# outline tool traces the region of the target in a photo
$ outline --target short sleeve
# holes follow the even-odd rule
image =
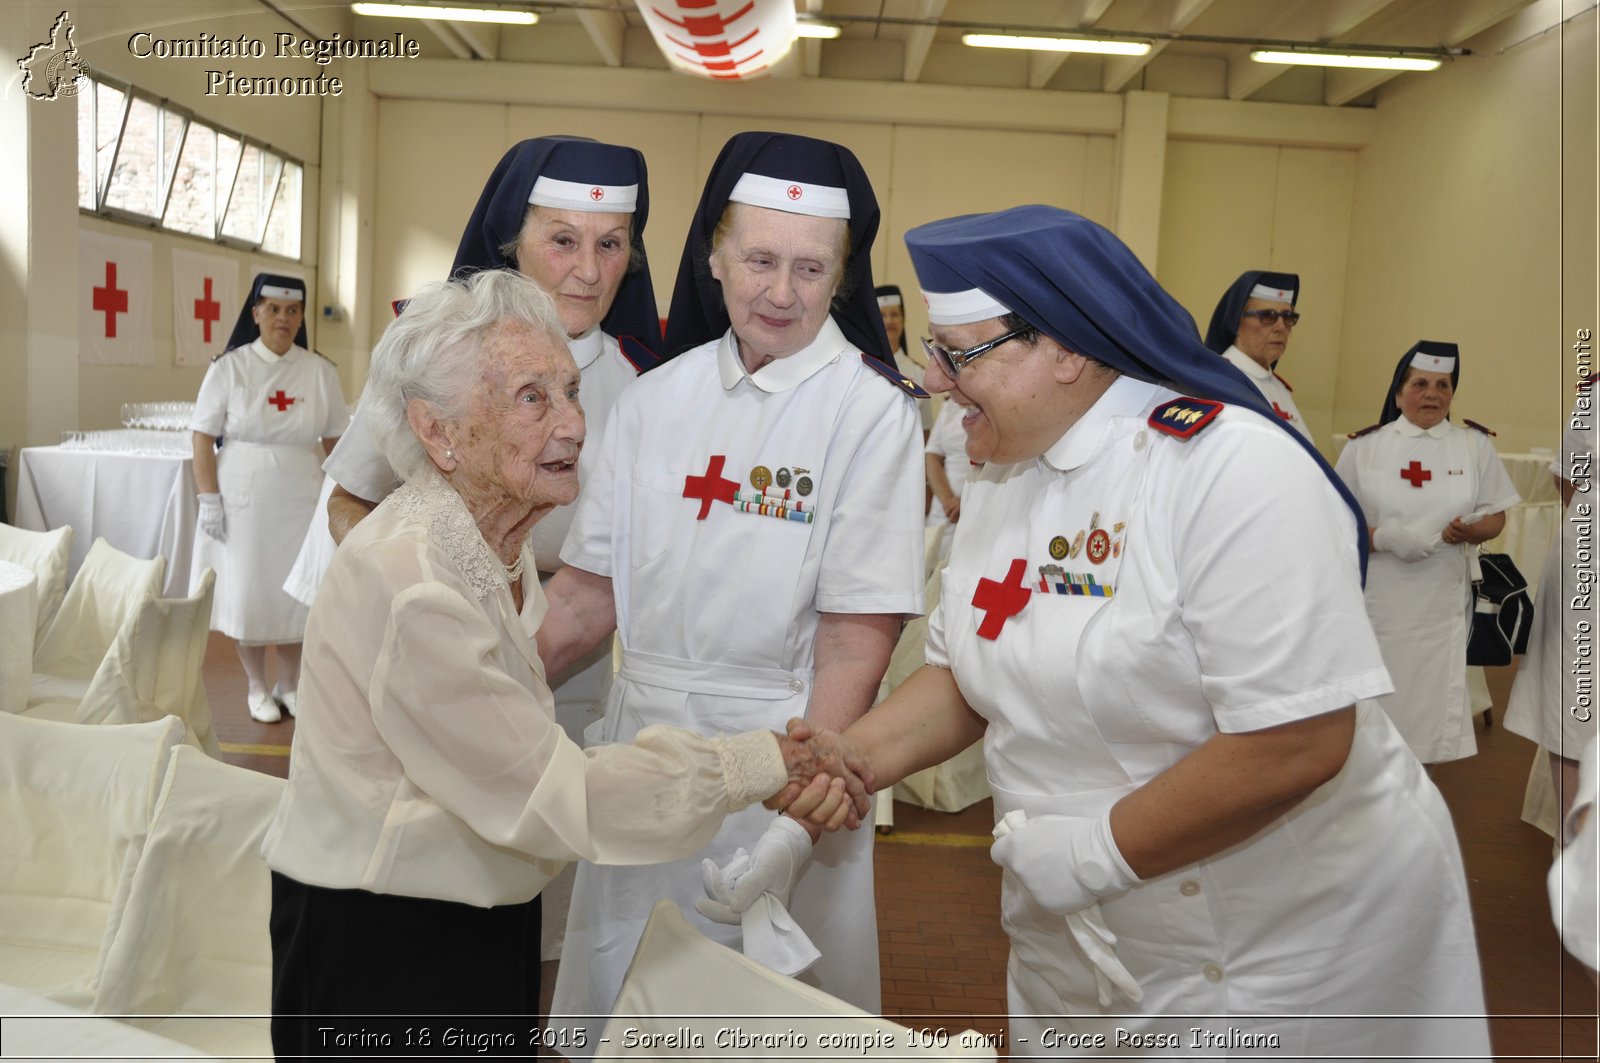
[[[341,437],[349,426],[351,419],[343,394],[336,366],[317,355],[319,366],[319,380],[325,412],[324,421],[318,436],[323,439]]]
[[[1221,732],[1252,731],[1332,711],[1392,688],[1367,613],[1360,583],[1354,517],[1320,469],[1282,430],[1236,421],[1225,430],[1184,443],[1164,440],[1164,446],[1204,445],[1186,453],[1172,493],[1171,528],[1183,624],[1193,638],[1204,693]]]
[[[324,471],[349,493],[373,503],[379,503],[399,486],[400,481],[393,468],[377,449],[366,426],[362,408],[358,407],[356,414],[344,429],[337,444],[323,465]]]
[[[846,466],[843,483],[833,501],[816,592],[816,607],[820,612],[898,615],[920,615],[922,607],[924,539],[923,534],[924,479],[920,427],[916,404],[897,393],[882,392],[881,382],[875,378],[859,380],[828,456],[829,469],[844,459]],[[878,400],[880,392],[893,403],[886,410]]]
[[[1478,472],[1478,489],[1473,512],[1486,513],[1501,512],[1517,504],[1521,499],[1490,439],[1481,433],[1474,432]]]
[[[193,431],[216,437],[223,435],[232,375],[224,358],[219,358],[211,363],[207,370],[197,397],[189,428]]]

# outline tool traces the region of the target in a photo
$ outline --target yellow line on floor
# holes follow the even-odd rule
[[[250,755],[258,755],[280,757],[289,757],[290,747],[285,745],[250,744],[219,742],[220,751],[224,753]]]
[[[994,840],[985,835],[911,832],[897,830],[887,834],[879,834],[877,839],[879,843],[956,847],[989,847]]]

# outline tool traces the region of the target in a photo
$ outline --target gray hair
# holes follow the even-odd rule
[[[522,323],[549,334],[564,348],[565,332],[552,298],[522,274],[509,270],[488,270],[447,282],[433,282],[420,289],[405,305],[403,312],[391,323],[373,351],[372,365],[361,401],[363,415],[376,447],[402,479],[410,479],[431,464],[427,453],[410,426],[406,412],[411,399],[426,401],[442,421],[459,421],[480,378],[479,369],[487,337],[503,324]]]

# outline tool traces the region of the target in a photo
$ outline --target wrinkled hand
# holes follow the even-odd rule
[[[709,919],[729,925],[741,925],[743,913],[764,894],[771,894],[786,910],[794,884],[810,858],[813,842],[805,828],[788,816],[778,816],[748,853],[742,847],[726,865],[719,867],[709,859],[702,861],[703,882],[708,898],[695,901],[696,910]]]
[[[1375,529],[1372,538],[1373,545],[1376,549],[1394,554],[1400,560],[1410,562],[1420,561],[1437,551],[1444,544],[1441,535],[1436,532],[1425,532],[1403,525],[1389,525]]]
[[[787,747],[786,742],[802,743],[808,759],[791,765],[790,784],[764,802],[768,809],[787,810],[818,826],[825,826],[825,814],[796,812],[792,807],[806,782],[817,773],[824,772],[834,778],[843,780],[852,804],[851,813],[844,826],[855,830],[871,809],[870,797],[874,790],[874,779],[866,757],[853,742],[832,731],[815,732],[805,720],[793,717],[788,723],[788,735],[780,738],[780,745]]]
[[[198,523],[202,531],[219,543],[227,541],[226,520],[221,493],[203,493],[196,496],[199,506]]]
[[[960,496],[952,494],[948,500],[941,499],[940,503],[946,518],[951,524],[959,521],[961,506]]]
[[[1012,873],[1041,907],[1064,917],[1091,907],[1101,899],[1123,893],[1140,881],[1121,857],[1111,833],[1109,809],[1098,817],[1090,818],[1053,814],[1028,817],[1019,810],[1008,813],[995,831],[997,839],[991,849],[992,860]]]

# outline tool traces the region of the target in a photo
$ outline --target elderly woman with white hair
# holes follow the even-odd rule
[[[273,1040],[279,1057],[342,1051],[340,1019],[368,1033],[388,1031],[395,1055],[414,1016],[535,1015],[539,996],[539,892],[566,862],[647,863],[684,857],[708,842],[728,814],[794,783],[841,824],[852,805],[843,781],[818,774],[805,746],[760,730],[710,739],[672,727],[649,727],[628,743],[581,751],[558,724],[534,638],[547,606],[530,559],[532,526],[578,494],[577,460],[585,435],[578,372],[550,297],[511,271],[492,271],[422,289],[379,342],[363,402],[376,442],[406,482],[354,530],[337,553],[308,621],[299,719],[287,788],[262,850],[273,873]],[[367,1016],[396,1016],[392,1030]]]

